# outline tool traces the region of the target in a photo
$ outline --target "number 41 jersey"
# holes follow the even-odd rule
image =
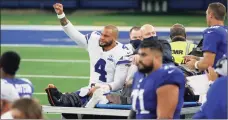
[[[85,36],[88,44],[87,51],[88,49],[90,60],[90,83],[110,83],[115,81],[115,78],[117,78],[120,76],[126,76],[128,67],[127,67],[130,62],[128,56],[133,53],[132,52],[131,50],[127,48],[122,44],[118,42],[117,41],[117,45],[112,49],[108,51],[103,51],[102,47],[99,46],[100,33],[99,33],[95,31],[90,34],[88,34]],[[122,84],[126,81],[124,80],[120,81],[119,80],[121,86],[119,87],[122,87]],[[119,72],[122,71],[121,74],[116,74],[116,72]],[[116,88],[115,86],[114,90]]]

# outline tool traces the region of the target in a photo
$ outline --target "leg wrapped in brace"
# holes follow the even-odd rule
[[[81,99],[80,98],[78,94],[74,93],[69,93],[63,94],[59,91],[58,90],[57,88],[49,88],[45,89],[45,90],[47,94],[48,100],[51,105],[52,106],[56,106],[71,107],[81,107],[82,105]]]

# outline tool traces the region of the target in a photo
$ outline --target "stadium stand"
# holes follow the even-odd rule
[[[44,0],[2,0],[1,3],[1,8],[41,8],[39,9],[48,8],[52,8],[54,3],[59,2],[55,0],[50,1]],[[78,8],[79,0],[67,0],[65,1],[60,2],[65,5],[63,6],[67,9],[74,9]]]
[[[96,0],[67,0],[63,1],[53,0],[49,1],[43,0],[1,0],[1,8],[41,8],[39,9],[48,8],[52,8],[52,5],[57,2],[61,2],[67,10],[68,9],[115,9],[134,9],[136,10],[141,9],[142,3],[143,0]],[[169,12],[175,10],[200,10],[204,10],[207,8],[208,4],[213,2],[217,2],[218,0],[172,0],[167,0],[168,10]],[[225,0],[219,0],[222,3],[227,6],[227,1]]]

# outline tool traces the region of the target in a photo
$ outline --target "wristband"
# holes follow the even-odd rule
[[[195,66],[196,69],[198,69],[198,65],[199,61],[196,61],[194,66]]]
[[[58,19],[61,19],[65,17],[65,14],[63,13],[60,15],[57,14]]]

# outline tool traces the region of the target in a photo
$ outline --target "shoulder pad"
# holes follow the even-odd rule
[[[91,33],[99,36],[101,35],[100,32],[96,31],[94,31]]]
[[[216,29],[220,27],[221,26],[213,26],[209,27],[209,29]]]
[[[203,32],[209,33],[208,32],[210,33],[213,32],[217,29],[221,27],[219,26],[212,26],[208,28]]]
[[[130,56],[128,55],[124,56],[122,56],[116,64],[116,65],[123,64],[128,64],[132,62],[130,61],[132,61]]]
[[[26,78],[19,78],[22,80],[30,84],[32,84],[30,80]]]
[[[176,68],[176,66],[172,64],[167,64],[163,66],[163,68],[164,70],[168,70]]]

